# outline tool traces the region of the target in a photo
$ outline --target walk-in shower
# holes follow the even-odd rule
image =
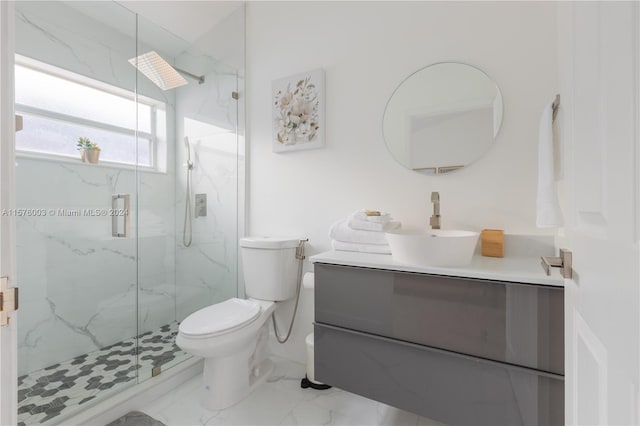
[[[237,295],[238,206],[242,201],[237,177],[243,162],[238,102],[231,94],[238,91],[238,75],[242,75],[243,61],[219,60],[220,52],[236,51],[243,58],[244,9],[240,8],[193,43],[185,41],[114,2],[16,2],[16,112],[24,117],[24,129],[16,135],[16,208],[45,213],[17,218],[17,275],[22,287],[18,327],[19,375],[19,424],[66,424],[64,420],[124,389],[158,375],[189,357],[173,344],[179,322],[200,308]],[[87,138],[101,147],[99,164],[83,163],[75,146],[79,137]],[[208,216],[191,218],[191,192],[209,195]],[[158,58],[169,66],[162,78],[151,76],[161,65],[150,63]],[[112,232],[123,227],[126,216],[130,232]],[[117,202],[129,198],[129,210]],[[198,160],[198,168],[192,169],[191,155]]]

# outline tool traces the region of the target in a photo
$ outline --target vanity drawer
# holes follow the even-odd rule
[[[315,263],[315,319],[317,323],[327,324],[480,357],[564,375],[564,293],[562,288],[546,286],[391,271]]]
[[[451,425],[495,426],[536,425],[564,425],[564,381],[562,376],[476,358],[377,336],[316,324],[314,328],[315,342],[315,379],[339,388]]]

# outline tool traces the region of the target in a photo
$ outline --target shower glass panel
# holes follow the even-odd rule
[[[176,177],[176,146],[182,147],[182,143],[176,143],[176,99],[182,87],[169,90],[163,90],[143,74],[138,72],[138,95],[161,101],[162,106],[157,109],[157,135],[153,145],[154,170],[139,169],[138,263],[139,305],[138,323],[141,367],[139,371],[139,380],[146,380],[189,357],[174,344],[179,322],[176,316],[176,302],[177,292],[175,276],[176,243],[175,224],[181,215],[176,210],[174,189]],[[155,52],[171,66],[175,66],[175,59],[178,54],[188,48],[188,43],[146,19],[138,15],[137,57],[151,51]],[[135,59],[130,66],[134,70]]]
[[[145,145],[138,147],[137,140],[147,142],[144,136],[137,138],[137,119],[145,118],[145,110],[155,109],[158,105],[149,99],[137,114],[136,71],[126,60],[136,55],[136,15],[113,2],[16,2],[16,111],[24,117],[24,129],[16,134],[17,273],[21,291],[19,318],[19,424],[62,423],[64,418],[137,382],[137,307],[138,275],[136,227],[137,183],[136,159],[149,152]],[[82,162],[76,144],[80,137],[88,138],[101,148],[98,164]]]
[[[144,362],[138,376],[142,381],[188,358],[174,343],[179,322],[197,310],[237,295],[238,185],[240,151],[238,141],[238,102],[232,93],[238,92],[239,67],[217,60],[226,49],[241,47],[233,53],[244,59],[244,9],[241,8],[194,42],[187,42],[139,16],[138,21],[138,56],[154,52],[175,70],[179,70],[187,84],[164,91],[142,73],[138,74],[138,91],[140,95],[162,100],[166,106],[167,129],[173,137],[158,141],[156,157],[160,168],[167,168],[164,174],[140,172],[139,205],[139,319],[141,360],[153,358],[151,365]],[[187,151],[190,155],[191,168],[190,197],[186,196],[188,166]],[[184,235],[186,221],[188,236]],[[206,200],[197,203],[196,198]]]
[[[177,131],[176,168],[176,270],[176,320],[181,321],[196,310],[238,295],[238,290],[239,182],[244,156],[239,139],[239,102],[234,94],[239,92],[239,78],[244,56],[244,9],[240,8],[175,57],[177,67],[204,79],[202,84],[188,77],[189,84],[176,90],[176,125]],[[187,156],[189,152],[193,167],[191,173],[190,197],[187,197]],[[185,203],[190,203],[192,213],[185,228]],[[191,245],[184,244],[191,239]],[[224,56],[224,61],[217,59]]]

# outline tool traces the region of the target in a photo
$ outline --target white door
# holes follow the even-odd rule
[[[638,129],[640,81],[638,77],[639,51],[638,4],[633,2],[572,2],[558,4],[558,56],[560,76],[561,109],[558,117],[563,148],[566,237],[559,244],[573,250],[574,278],[566,281],[565,321],[566,361],[566,423],[570,425],[619,425],[638,424],[638,396],[640,329],[639,257],[638,253],[639,223],[638,217],[639,159]]]
[[[14,34],[14,11],[13,2],[0,1],[0,276],[10,276],[10,285],[15,286],[15,224],[13,218],[7,215],[2,215],[2,211],[13,207],[14,145],[14,104],[13,90],[14,50],[13,46]],[[0,328],[0,425],[16,425],[17,419],[17,319],[14,315],[9,321],[8,325]]]

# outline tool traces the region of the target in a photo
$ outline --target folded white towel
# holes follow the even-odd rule
[[[332,245],[335,250],[340,251],[361,252],[365,253],[382,254],[391,254],[391,248],[387,245],[383,245],[361,244],[351,243],[332,240]]]
[[[557,194],[554,169],[553,122],[553,114],[552,101],[544,109],[540,119],[539,132],[538,157],[538,177],[536,225],[541,228],[552,227],[559,227],[563,225],[563,219]]]
[[[335,240],[359,244],[365,244],[384,245],[388,244],[384,232],[380,232],[360,230],[355,230],[349,227],[348,220],[344,219],[333,224],[330,230],[329,237]]]
[[[366,221],[376,223],[381,223],[383,224],[388,222],[392,219],[389,213],[381,213],[380,216],[367,216],[365,213],[366,209],[362,209],[353,213],[351,216],[352,219]]]
[[[401,228],[401,222],[391,220],[384,223],[375,222],[367,220],[362,220],[351,217],[348,222],[349,227],[355,230],[362,230],[378,232],[384,232]]]

